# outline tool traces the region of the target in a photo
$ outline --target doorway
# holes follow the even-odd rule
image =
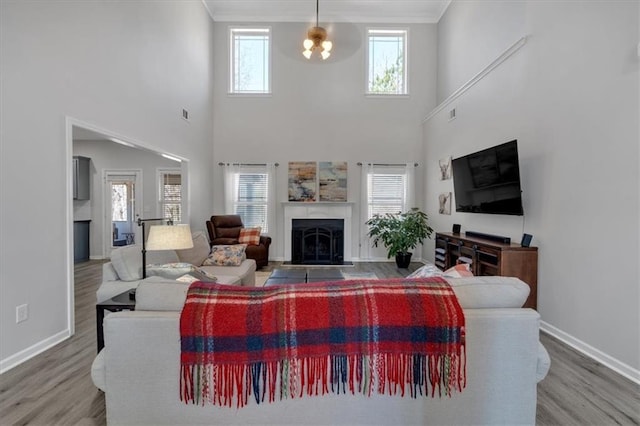
[[[139,206],[143,206],[139,188],[142,188],[142,170],[104,170],[104,184],[103,193],[105,194],[104,207],[105,226],[103,240],[105,244],[105,253],[110,254],[114,248],[127,245],[140,244],[138,233],[137,219],[140,215]]]
[[[186,187],[188,175],[188,159],[171,153],[147,143],[135,140],[90,123],[84,122],[71,117],[66,117],[67,188],[66,197],[68,201],[67,208],[67,241],[66,245],[67,257],[67,322],[70,336],[75,333],[74,244],[73,226],[75,213],[73,195],[73,156],[84,154],[75,152],[75,142],[94,142],[101,147],[98,153],[93,156],[92,161],[95,172],[92,185],[94,196],[91,200],[100,200],[87,202],[84,207],[91,208],[95,205],[95,211],[89,210],[91,221],[90,235],[96,246],[90,249],[92,259],[109,259],[113,248],[113,213],[111,209],[111,187],[107,183],[105,170],[115,178],[125,176],[134,183],[129,184],[125,204],[127,208],[126,222],[132,235],[128,238],[139,245],[141,231],[136,222],[137,216],[144,211],[143,201],[142,169],[137,165],[122,165],[131,169],[118,169],[111,164],[105,167],[96,165],[99,159],[108,161],[118,157],[108,152],[104,152],[105,147],[120,145],[131,148],[136,152],[149,154],[148,158],[158,158],[155,156],[167,156],[180,161],[182,176],[181,184]],[[189,217],[188,191],[183,191],[180,212],[182,219],[188,223]],[[153,172],[148,172],[148,176],[154,176]],[[144,158],[140,165],[144,167]]]

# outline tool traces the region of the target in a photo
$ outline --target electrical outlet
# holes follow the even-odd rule
[[[27,320],[28,318],[28,304],[24,304],[16,307],[16,323],[19,323]]]

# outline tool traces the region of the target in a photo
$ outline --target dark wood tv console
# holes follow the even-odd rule
[[[469,263],[474,275],[483,276],[516,276],[529,285],[531,291],[523,307],[537,309],[537,273],[538,251],[537,247],[523,247],[519,244],[498,242],[487,239],[472,237],[467,237],[464,233],[456,234],[445,232],[440,232],[436,234],[435,244],[436,242],[435,265],[445,270],[459,263]]]

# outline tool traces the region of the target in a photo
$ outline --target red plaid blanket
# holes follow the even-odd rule
[[[463,312],[449,284],[438,277],[417,279],[359,280],[251,288],[196,282],[191,285],[180,319],[181,345],[181,398],[185,403],[231,405],[234,398],[238,407],[244,406],[251,394],[257,403],[279,399],[329,393],[361,393],[369,396],[373,392],[417,396],[451,395],[453,390],[461,391],[465,385],[464,330]]]

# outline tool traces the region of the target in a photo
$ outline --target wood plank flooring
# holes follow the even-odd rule
[[[106,425],[105,415],[104,394],[93,385],[90,375],[91,364],[96,354],[96,344],[95,293],[102,279],[102,261],[91,261],[75,264],[75,328],[76,334],[69,339],[0,376],[0,425]]]
[[[106,425],[104,395],[93,385],[90,376],[90,368],[96,351],[95,292],[101,281],[101,261],[90,261],[75,265],[76,303],[76,334],[66,341],[0,376],[0,425]],[[640,390],[639,386],[547,335],[541,334],[541,340],[550,353],[552,362],[549,376],[538,385],[537,425],[640,425]],[[343,270],[352,272],[371,271],[380,277],[401,277],[418,268],[421,264],[413,263],[408,270],[399,271],[392,262],[384,263],[357,263]]]

